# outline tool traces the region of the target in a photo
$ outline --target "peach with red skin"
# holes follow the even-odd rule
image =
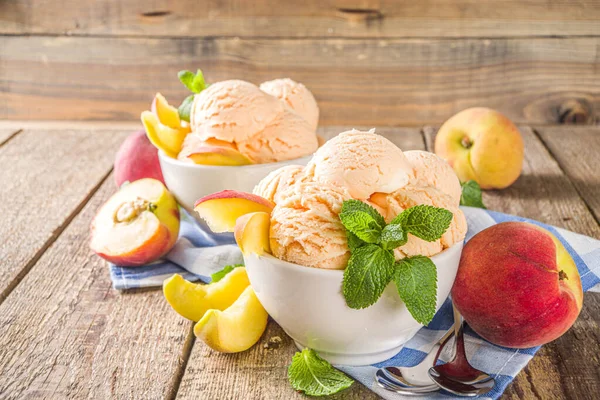
[[[114,165],[114,175],[115,183],[120,186],[127,181],[132,182],[139,179],[146,178],[151,178],[156,179],[164,183],[164,180],[158,157],[158,150],[151,143],[147,137],[144,130],[130,134],[120,147],[116,155]]]
[[[542,345],[558,338],[572,326],[582,307],[583,295],[580,278],[575,264],[565,248],[549,231],[532,224],[521,222],[504,222],[486,229],[474,236],[464,247],[456,279],[452,291],[453,302],[473,330],[488,341],[498,345],[515,348],[525,348]]]

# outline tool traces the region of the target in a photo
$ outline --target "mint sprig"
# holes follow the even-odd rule
[[[392,278],[394,271],[394,256],[392,252],[374,244],[368,244],[354,250],[351,254],[347,267],[344,272],[344,276],[342,288],[345,299],[348,306],[355,309],[360,309],[368,307],[375,303],[379,298]]]
[[[460,201],[460,205],[473,207],[486,209],[482,199],[482,193],[481,188],[476,181],[471,180],[461,184],[462,191]]]
[[[293,355],[291,364],[288,369],[288,380],[294,389],[310,396],[322,396],[331,395],[349,387],[355,382],[349,377],[341,371],[335,369],[330,363],[323,359],[312,349],[307,348]]]
[[[244,264],[235,264],[233,265],[229,265],[225,266],[222,270],[216,272],[211,275],[211,283],[214,283],[219,281],[225,277],[225,276],[236,268],[240,267],[244,267]]]
[[[400,297],[415,320],[422,324],[427,324],[432,320],[435,313],[437,293],[437,272],[435,264],[428,257],[422,256],[415,256],[400,260],[396,264],[394,279]]]
[[[348,306],[354,309],[361,309],[374,305],[390,282],[395,281],[400,297],[415,320],[423,324],[429,324],[435,312],[437,293],[437,275],[435,264],[426,256],[415,256],[395,262],[394,249],[407,243],[408,233],[427,241],[437,241],[448,229],[453,217],[453,213],[445,209],[426,205],[419,205],[405,210],[387,225],[384,219],[373,207],[357,200],[348,200],[343,203],[340,219],[346,230],[351,255],[343,278],[342,291]]]
[[[209,86],[205,80],[202,72],[199,68],[195,74],[193,72],[185,70],[179,71],[178,76],[179,79],[184,86],[193,93],[184,99],[184,100],[178,108],[178,111],[180,119],[185,121],[190,122],[190,114],[195,94],[198,94]]]

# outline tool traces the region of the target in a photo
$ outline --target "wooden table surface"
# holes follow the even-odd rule
[[[286,377],[287,367],[295,350],[291,341],[275,323],[271,323],[260,342],[250,350],[239,354],[218,354],[194,339],[191,322],[184,320],[169,308],[160,290],[141,290],[120,293],[112,289],[107,264],[88,250],[89,224],[97,209],[116,189],[111,173],[114,154],[122,140],[138,126],[131,124],[103,123],[25,123],[0,121],[0,169],[2,220],[0,229],[0,399],[83,398],[106,399],[290,399],[303,397],[291,390]],[[507,190],[485,192],[484,201],[490,209],[536,219],[600,239],[600,159],[600,127],[535,127],[521,126],[526,148],[523,176]],[[586,294],[582,312],[574,327],[558,340],[543,347],[506,392],[503,398],[576,399],[597,398],[600,388],[600,294]],[[393,128],[385,127],[377,130],[404,149],[430,149],[435,128]],[[358,383],[335,398],[368,399],[377,397]],[[328,127],[320,129],[327,137],[340,132],[342,127]],[[278,347],[270,340],[277,336],[283,339]]]

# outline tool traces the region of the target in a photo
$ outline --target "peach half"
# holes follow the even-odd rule
[[[249,193],[231,190],[226,190],[203,197],[196,201],[194,209],[202,219],[204,219],[211,230],[216,233],[233,232],[238,218],[246,214],[257,212],[263,212],[270,214],[275,205],[274,203],[260,196]]]
[[[266,253],[270,253],[270,242],[269,238],[270,224],[270,214],[263,212],[256,212],[247,214],[238,218],[235,225],[234,234],[235,239],[243,254],[254,254],[261,255]]]
[[[178,238],[179,226],[179,211],[175,199],[160,181],[149,178],[144,178],[133,182],[123,187],[102,206],[93,220],[91,227],[91,241],[90,246],[93,251],[106,260],[121,266],[140,266],[156,260],[171,250]]]
[[[206,285],[193,283],[186,280],[180,275],[176,274],[163,282],[163,293],[167,301],[175,311],[183,317],[196,322],[200,320],[208,310],[213,309],[220,310],[224,310],[233,304],[241,294],[249,285],[249,281],[245,268],[240,267],[235,269],[229,273],[220,281]]]
[[[144,126],[147,135],[152,144],[159,149],[164,151],[169,157],[176,158],[181,149],[184,140],[186,136],[191,130],[188,128],[172,128],[166,125],[162,124],[157,115],[149,111],[144,111],[141,115],[141,120]]]
[[[256,344],[266,329],[268,319],[268,315],[258,299],[252,287],[248,286],[235,302],[229,307],[223,311],[215,309],[208,310],[195,326],[194,331],[195,336],[202,340],[212,349],[220,352],[231,353],[244,351]]]

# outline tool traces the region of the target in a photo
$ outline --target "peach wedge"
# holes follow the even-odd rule
[[[182,127],[182,122],[179,116],[179,113],[177,109],[169,104],[163,95],[157,92],[151,106],[151,110],[158,118],[158,119],[162,124],[174,129],[178,129]]]
[[[109,199],[100,209],[92,222],[91,229],[92,233],[90,246],[93,251],[103,258],[118,265],[125,266],[139,266],[155,260],[167,253],[174,245],[177,239],[179,230],[179,212],[177,204],[174,198],[160,181],[149,178],[144,178],[133,182],[125,186]]]
[[[181,149],[184,139],[189,132],[189,128],[175,129],[161,123],[157,115],[149,111],[144,111],[141,115],[141,119],[148,137],[154,146],[163,151],[169,156],[173,158],[176,158]]]
[[[176,274],[163,282],[163,293],[167,301],[175,311],[183,317],[196,322],[200,320],[208,310],[213,309],[220,310],[224,310],[233,304],[241,294],[249,285],[249,281],[245,268],[240,267],[235,269],[229,273],[220,281],[206,285],[193,283],[186,280],[180,275]]]
[[[242,216],[237,219],[234,231],[234,236],[237,243],[244,255],[251,254],[261,255],[265,253],[270,253],[269,235],[270,225],[270,215],[265,212],[254,212]]]
[[[232,353],[244,351],[256,344],[265,330],[268,322],[268,315],[256,296],[254,291],[250,285],[231,306],[223,311],[213,309],[206,312],[194,328],[194,334],[214,350],[227,353]]]
[[[217,233],[228,232],[233,232],[235,228],[236,220],[243,215],[255,212],[264,212],[270,214],[275,205],[274,203],[260,196],[244,192],[230,190],[226,190],[203,197],[196,202],[194,208],[201,218],[205,220],[207,224],[213,232]]]
[[[239,166],[252,164],[252,162],[235,148],[220,146],[214,146],[206,145],[208,146],[200,147],[187,157],[196,164],[205,165],[230,166]]]

